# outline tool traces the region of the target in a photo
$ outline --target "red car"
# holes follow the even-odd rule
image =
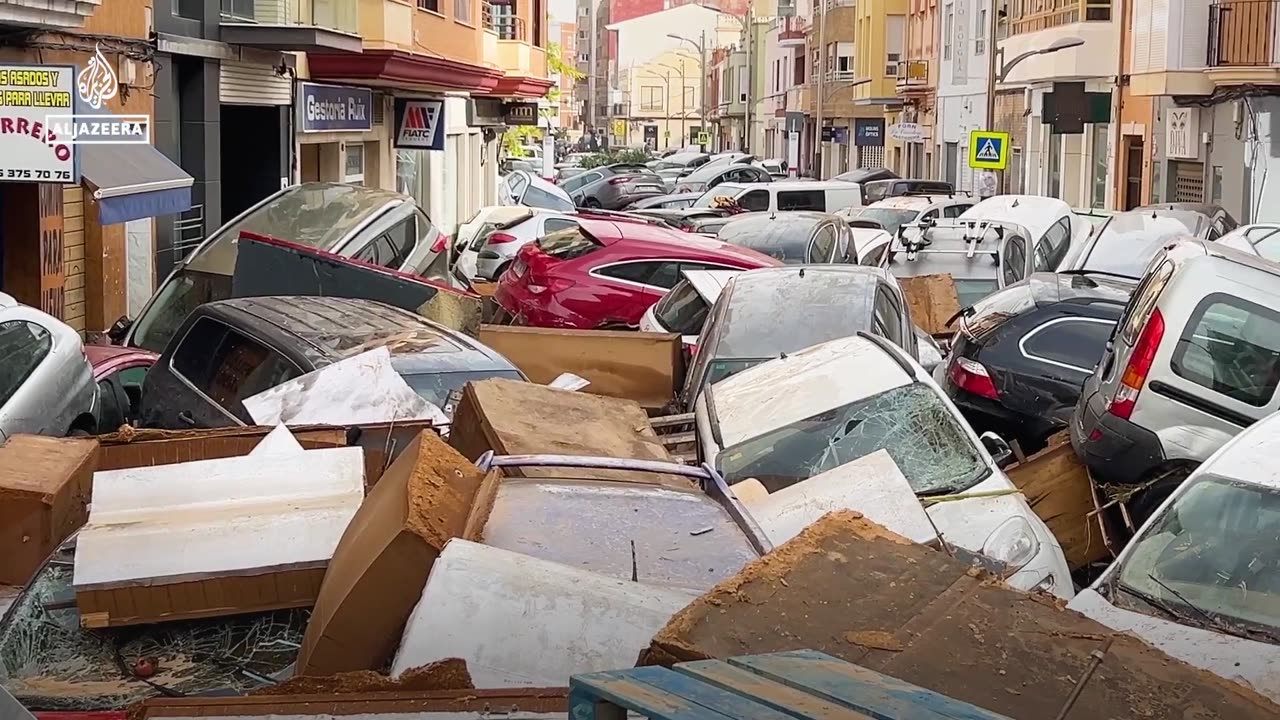
[[[683,270],[751,269],[781,265],[777,260],[754,251],[710,239],[699,238],[661,226],[627,222],[582,219],[576,226],[548,234],[522,247],[508,271],[499,280],[494,300],[519,323],[532,326],[586,329],[636,328],[645,312],[682,278]]]
[[[155,353],[138,348],[88,344],[83,348],[93,370],[94,378],[99,387],[99,398],[96,427],[99,433],[111,433],[134,418],[141,396],[142,383],[148,370],[158,357]]]

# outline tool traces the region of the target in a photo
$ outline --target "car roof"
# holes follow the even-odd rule
[[[776,265],[777,261],[763,254],[714,239],[692,235],[660,224],[649,224],[593,219],[580,219],[579,226],[588,234],[605,246],[613,246],[620,242],[625,241],[632,245],[631,254],[640,257],[651,255],[668,255],[680,258],[691,258],[715,254],[732,256],[764,266]]]
[[[1042,307],[1060,302],[1083,303],[1098,301],[1122,306],[1127,303],[1137,283],[1133,281],[1092,273],[1063,273],[1041,272],[1032,274],[1025,282],[1037,306]],[[1007,292],[1008,287],[997,292]]]
[[[926,209],[934,203],[946,198],[946,196],[912,195],[905,195],[886,198],[872,203],[866,208],[878,208],[912,210],[921,210]]]
[[[300,296],[267,296],[228,299],[207,304],[209,309],[255,319],[267,325],[277,338],[305,344],[301,350],[320,365],[326,365],[366,351],[385,346],[397,357],[397,369],[410,374],[417,369],[408,365],[444,370],[475,370],[512,367],[510,362],[496,352],[466,336],[406,310],[370,300],[351,298]],[[420,356],[419,362],[408,361],[406,356]]]
[[[1034,195],[999,195],[982,200],[959,215],[959,219],[1000,219],[1022,226],[1032,233],[1034,239],[1040,238],[1062,215],[1072,215],[1070,207],[1060,199]]]
[[[1280,412],[1261,419],[1238,434],[1207,460],[1196,471],[1197,476],[1206,474],[1226,479],[1240,481],[1271,488],[1280,488],[1280,465],[1274,460],[1280,453]]]
[[[723,319],[707,328],[699,352],[707,352],[711,358],[748,360],[774,357],[781,353],[790,353],[830,339],[832,331],[852,333],[870,325],[875,290],[880,282],[890,282],[888,273],[880,268],[851,265],[792,265],[746,271],[732,278],[719,302],[728,304]]]
[[[885,391],[912,383],[923,372],[901,353],[863,337],[851,336],[819,344],[739,372],[709,388],[705,399],[715,414],[721,447],[726,448],[828,410],[850,404]],[[904,370],[904,364],[912,370],[916,377]]]

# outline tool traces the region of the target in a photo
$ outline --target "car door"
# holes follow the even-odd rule
[[[751,212],[757,212],[768,211],[770,208],[770,194],[768,190],[762,189],[753,189],[739,196],[736,201],[738,205],[746,211]]]
[[[1070,250],[1071,232],[1070,215],[1063,217],[1056,221],[1036,243],[1035,253],[1040,257],[1035,258],[1034,267],[1036,272],[1057,270],[1066,257]]]
[[[806,262],[812,264],[836,263],[837,241],[834,225],[826,224],[818,227],[815,231],[810,243]]]
[[[147,425],[178,429],[219,427],[253,423],[243,405],[242,400],[305,373],[298,365],[262,341],[213,317],[201,316],[189,325],[189,329],[148,374],[144,391],[144,421]]]
[[[611,263],[591,270],[590,274],[604,281],[594,291],[603,323],[636,327],[644,313],[678,281],[678,263],[653,260],[633,260]]]
[[[1055,309],[1050,313],[1036,313],[1034,324],[1016,326],[1021,335],[1015,343],[1007,342],[1008,352],[1016,354],[1009,359],[1009,371],[1013,376],[1002,396],[1002,402],[1012,410],[1034,417],[1044,417],[1066,425],[1079,399],[1080,390],[1084,382],[1094,371],[1116,326],[1116,319],[1078,314],[1078,308]]]
[[[53,351],[53,336],[48,329],[32,321],[17,319],[0,323],[0,429],[6,437],[21,433],[41,434],[66,432],[67,427],[53,428],[48,398],[57,397],[60,390],[57,363],[51,356]]]
[[[592,183],[603,178],[605,173],[598,171],[590,171],[565,180],[560,186],[564,191],[572,196],[575,192]]]
[[[873,332],[900,347],[904,345],[905,333],[901,307],[891,296],[885,287],[878,285],[875,295],[873,306]]]
[[[118,367],[98,380],[99,402],[97,416],[97,428],[100,433],[112,432],[124,425],[134,423],[141,404],[142,387],[151,363],[139,360],[125,366]]]

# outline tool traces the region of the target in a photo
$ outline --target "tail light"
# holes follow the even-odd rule
[[[1152,312],[1135,345],[1115,396],[1108,407],[1108,411],[1114,416],[1126,420],[1130,418],[1141,390],[1146,381],[1165,331],[1165,325],[1161,314],[1157,308]]]
[[[979,362],[963,357],[955,357],[949,369],[949,375],[952,382],[961,389],[970,393],[993,400],[999,400],[998,393],[988,370]]]
[[[439,234],[431,247],[431,252],[436,253],[444,252],[447,247],[450,239],[448,235],[443,234]]]
[[[608,179],[607,182],[609,184],[615,186],[624,184],[630,181],[630,177],[620,176],[616,176]]]
[[[519,238],[507,233],[496,232],[489,235],[486,242],[490,245],[501,245],[516,242]]]

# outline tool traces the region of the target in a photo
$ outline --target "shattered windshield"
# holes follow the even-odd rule
[[[1117,574],[1117,586],[1130,596],[1137,595],[1158,610],[1173,612],[1181,622],[1224,632],[1265,633],[1253,639],[1275,641],[1280,629],[1280,490],[1209,476],[1194,480],[1143,535],[1134,540],[1133,549]]]
[[[957,493],[976,485],[990,473],[980,452],[935,392],[925,384],[912,383],[824,412],[728,448],[717,456],[717,465],[729,485],[754,477],[772,493],[883,449],[890,454],[917,494]]]
[[[100,630],[81,630],[72,587],[73,551],[67,549],[42,570],[0,623],[0,683],[21,703],[32,710],[77,711],[119,710],[149,697],[197,695],[226,690],[239,695],[269,684],[294,662],[303,637],[308,612],[295,610]],[[136,678],[131,668],[145,658],[156,661],[156,672],[145,680]]]

